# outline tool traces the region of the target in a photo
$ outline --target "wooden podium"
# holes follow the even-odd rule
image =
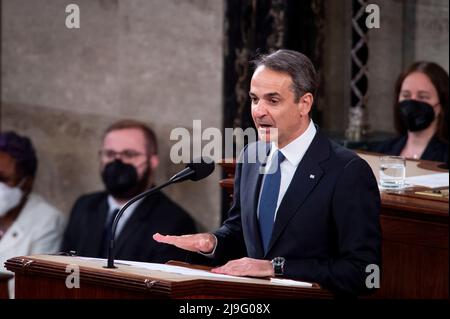
[[[15,257],[8,260],[5,264],[6,268],[15,273],[15,294],[17,299],[69,298],[78,299],[84,298],[93,299],[99,298],[106,299],[178,298],[321,298],[333,298],[330,293],[316,285],[309,287],[290,286],[273,283],[268,279],[246,278],[209,278],[147,269],[134,265],[128,265],[124,262],[116,262],[117,269],[105,269],[106,260],[82,259],[77,257],[48,255],[34,255],[36,256]],[[66,281],[75,268],[79,268],[80,288],[67,288]],[[183,263],[170,262],[172,265],[193,267]],[[206,269],[207,267],[200,266],[199,268]]]

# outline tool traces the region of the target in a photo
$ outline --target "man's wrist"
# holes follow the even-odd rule
[[[268,262],[268,269],[270,269],[270,275],[269,273],[268,277],[275,277],[275,273],[273,268],[272,261],[270,260],[266,261]]]
[[[207,257],[214,257],[215,252],[217,245],[217,238],[214,234],[208,233],[209,237],[207,241],[212,244],[212,248],[208,249],[208,252],[204,252],[200,250],[199,249],[198,253],[203,255]]]

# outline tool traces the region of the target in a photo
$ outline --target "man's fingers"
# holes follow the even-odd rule
[[[224,267],[219,267],[211,269],[211,272],[221,274],[225,274],[223,268]]]
[[[162,235],[158,233],[157,233],[153,235],[153,239],[158,242],[163,243],[170,244],[182,249],[193,251],[196,251],[195,243],[196,242],[192,240],[193,235],[174,236],[168,235]]]
[[[196,234],[176,236],[166,235],[162,235],[158,233],[153,234],[153,239],[158,242],[163,243],[170,244],[182,249],[196,252],[201,251],[199,252],[209,253],[214,249],[215,245],[215,241],[214,237],[210,234],[203,233],[201,234]]]
[[[211,269],[211,271],[212,273],[221,274],[229,275],[230,274],[225,271],[224,270],[222,267],[219,267]]]
[[[223,267],[219,267],[211,269],[211,272],[215,273],[220,274],[235,276],[245,276],[247,275],[243,270],[238,267],[237,267],[221,266]]]
[[[211,272],[221,274],[237,276],[245,276],[262,277],[273,276],[273,269],[270,261],[266,260],[260,260],[248,258],[241,258],[241,259],[229,261],[225,265],[212,269]]]
[[[158,242],[170,244],[174,244],[174,242],[173,238],[170,238],[174,236],[165,236],[158,233],[157,233],[153,235],[153,239]]]
[[[162,235],[158,233],[157,233],[153,235],[153,239],[157,241],[157,242],[169,244],[174,245],[178,247],[183,248],[185,248],[181,246],[185,246],[185,240],[182,239],[181,236]]]
[[[231,275],[233,272],[233,265],[236,263],[233,261],[229,261],[224,265],[211,269],[211,272],[221,274],[226,274]]]

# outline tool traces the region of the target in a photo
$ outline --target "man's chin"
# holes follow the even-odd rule
[[[258,136],[260,141],[267,143],[273,142],[277,142],[278,140],[278,129],[276,128],[269,128],[267,129],[262,128],[258,129]]]

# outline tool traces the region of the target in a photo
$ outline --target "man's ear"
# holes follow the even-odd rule
[[[314,98],[312,94],[310,93],[306,93],[301,97],[300,98],[299,104],[300,108],[300,112],[302,116],[307,116],[311,110],[314,100]]]
[[[152,170],[155,170],[159,165],[159,159],[158,155],[151,155],[149,159],[149,164]]]

